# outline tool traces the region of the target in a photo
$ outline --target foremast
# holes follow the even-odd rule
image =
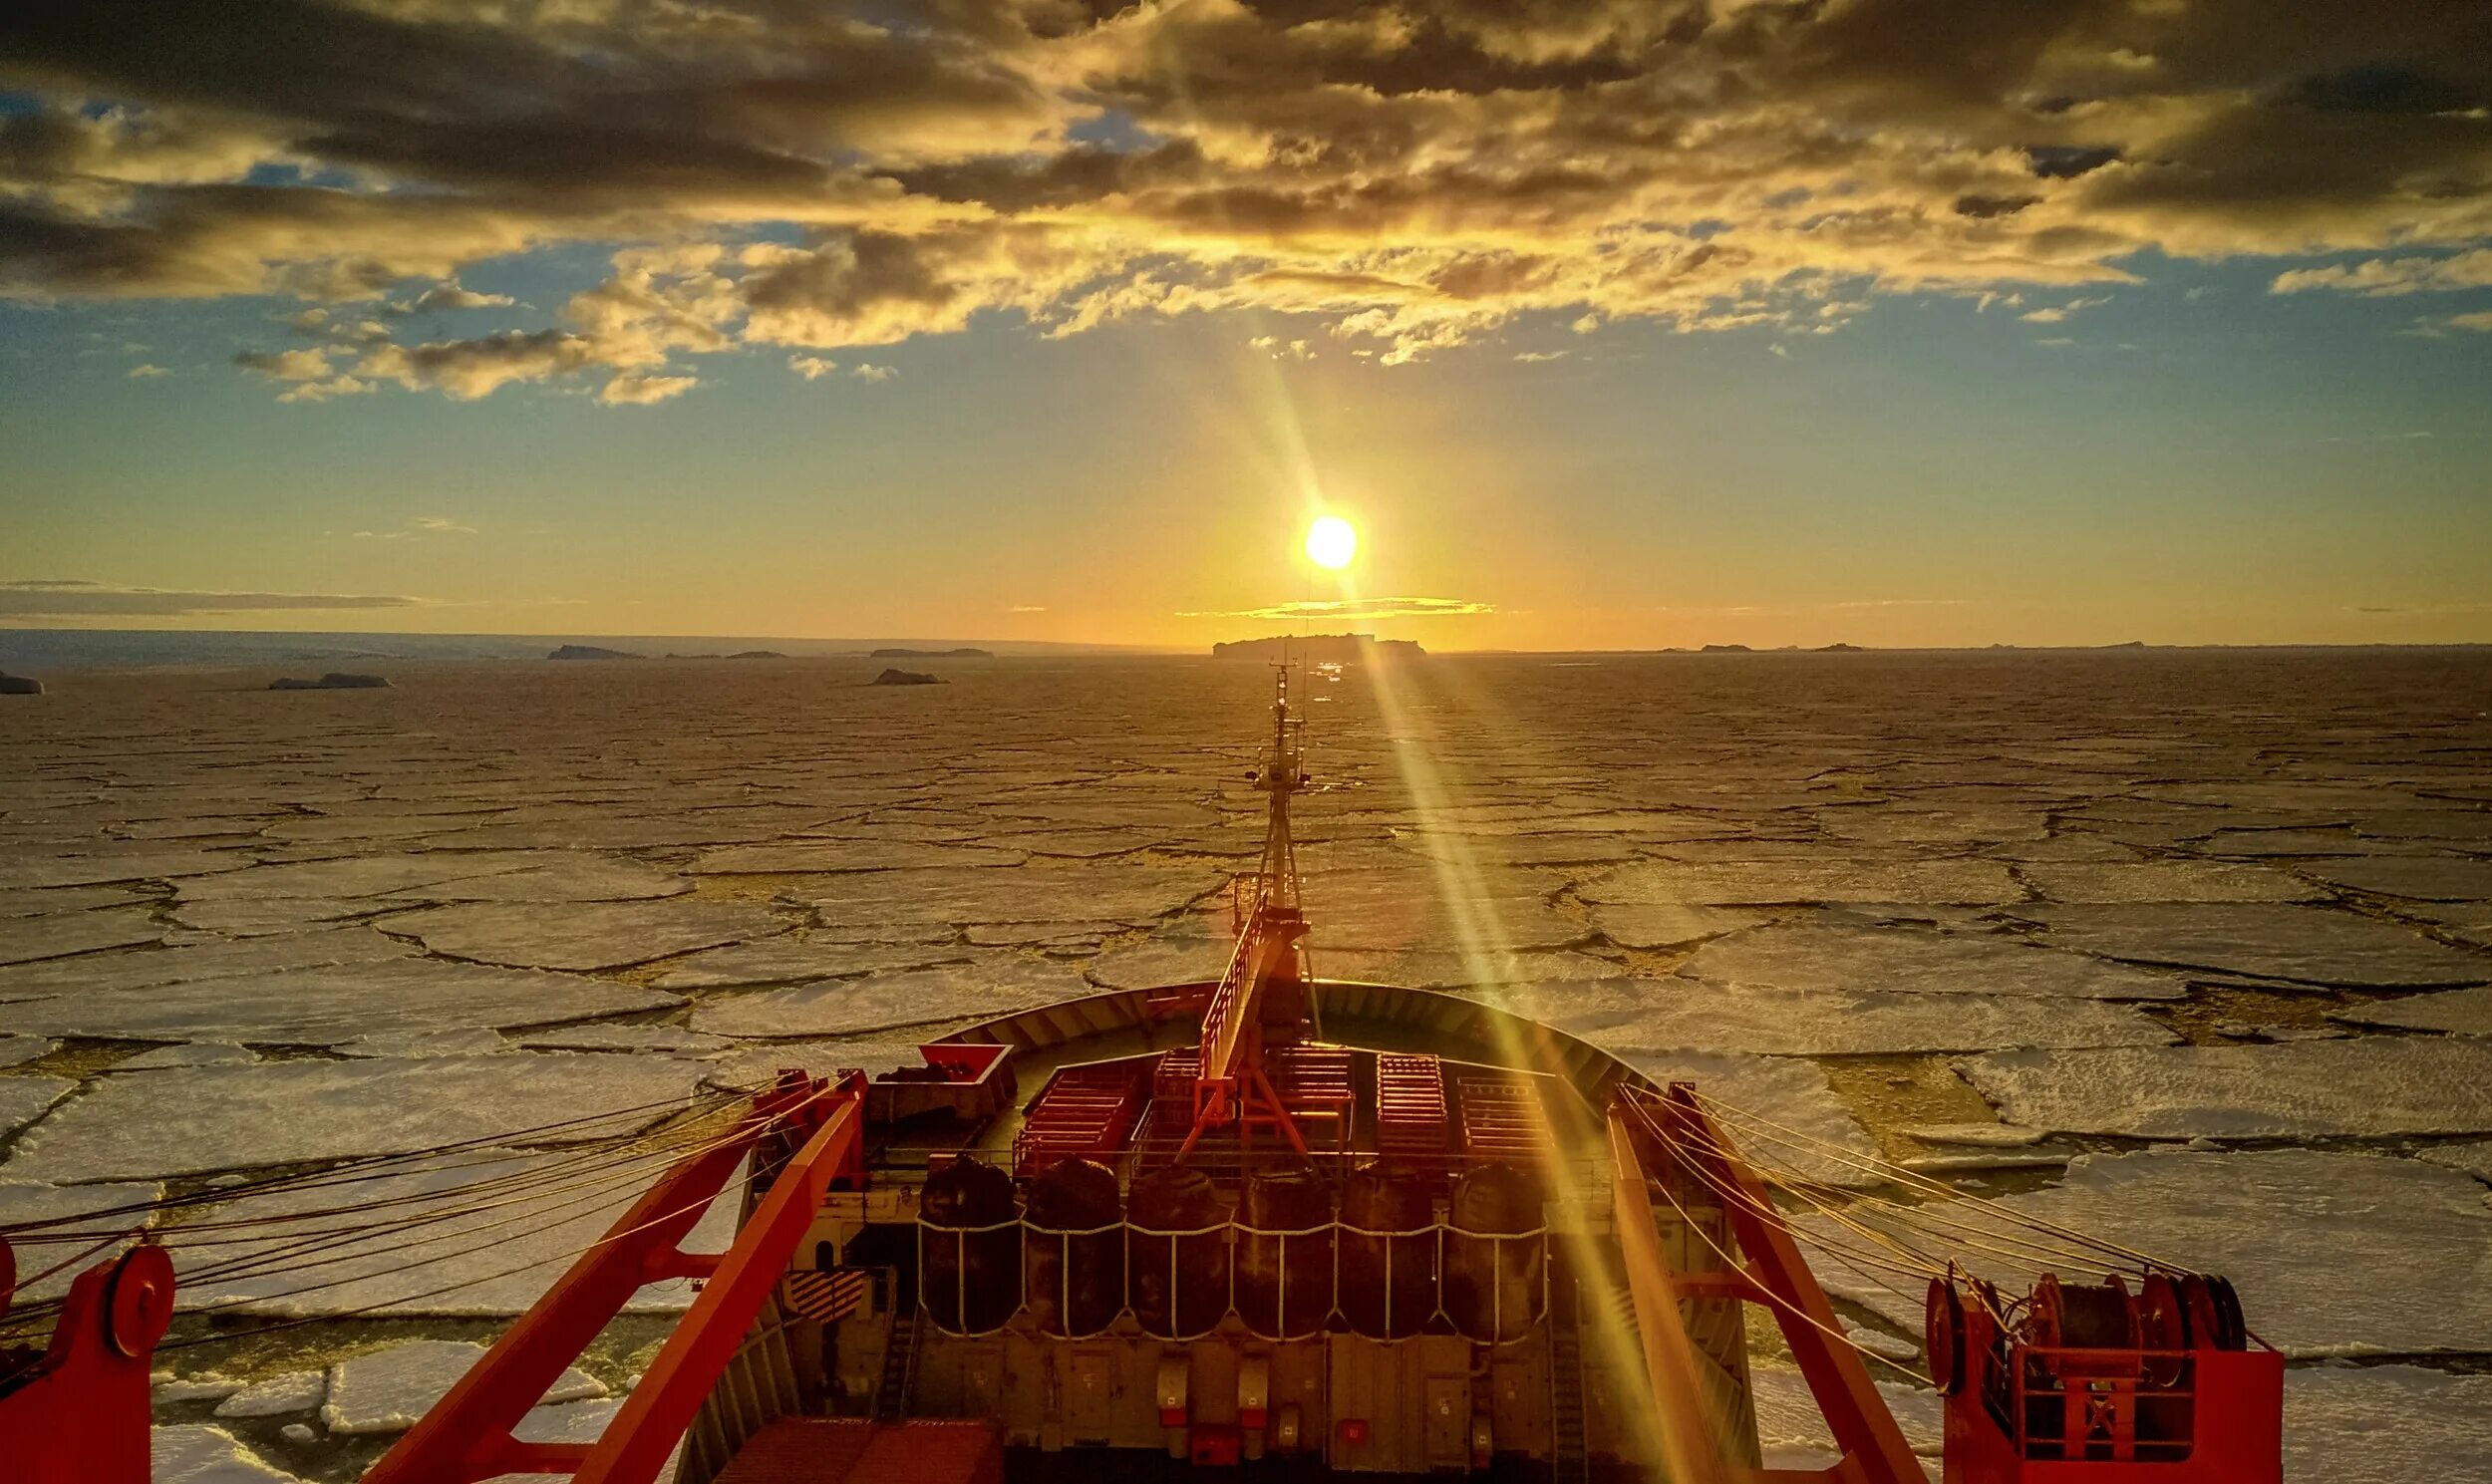
[[[1307,926],[1301,905],[1289,800],[1310,782],[1303,758],[1303,719],[1292,714],[1289,663],[1276,664],[1269,752],[1249,778],[1268,797],[1266,839],[1258,869],[1240,900],[1236,945],[1203,1014],[1192,1124],[1178,1155],[1191,1154],[1207,1134],[1233,1128],[1242,1143],[1251,1145],[1257,1130],[1269,1131],[1302,1156],[1307,1150],[1306,1140],[1268,1079],[1264,1063],[1265,1046],[1296,1039],[1306,1024],[1310,1004],[1304,948]]]

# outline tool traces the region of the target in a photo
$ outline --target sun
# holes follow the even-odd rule
[[[1310,526],[1305,541],[1305,551],[1310,560],[1324,568],[1337,571],[1346,568],[1356,556],[1359,543],[1358,533],[1348,520],[1334,515],[1318,517]]]

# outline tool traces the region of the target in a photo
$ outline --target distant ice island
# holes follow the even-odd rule
[[[1357,663],[1369,659],[1413,659],[1425,656],[1418,642],[1407,640],[1379,640],[1372,634],[1344,634],[1303,636],[1280,636],[1213,644],[1212,653],[1216,659],[1244,659],[1276,662],[1286,659],[1318,663]]]

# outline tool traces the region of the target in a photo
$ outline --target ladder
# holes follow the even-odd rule
[[[895,1422],[905,1418],[914,1383],[921,1312],[913,1302],[894,1315],[891,1335],[886,1347],[882,1375],[871,1413],[872,1421]]]
[[[1583,1403],[1584,1379],[1581,1333],[1581,1290],[1575,1278],[1559,1263],[1551,1276],[1559,1298],[1550,1307],[1550,1366],[1548,1378],[1552,1440],[1552,1484],[1587,1484],[1589,1470]]]

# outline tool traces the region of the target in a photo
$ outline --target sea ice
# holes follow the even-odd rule
[[[2252,1330],[2292,1355],[2479,1352],[2492,1326],[2492,1285],[2485,1282],[2486,1263],[2492,1263],[2492,1210],[2480,1185],[2464,1175],[2399,1157],[2286,1150],[2209,1153],[2166,1150],[2076,1156],[2056,1186],[1995,1198],[2008,1212],[2146,1253],[2182,1271],[2219,1273],[2236,1284]],[[1811,1215],[1794,1224],[1832,1242],[1810,1259],[1828,1285],[1908,1329],[1922,1324],[1921,1290],[1856,1268],[1841,1249],[1861,1249],[1863,1240]],[[2033,1272],[1963,1245],[1943,1230],[1912,1239],[2019,1293],[2030,1284]],[[2012,1227],[1968,1209],[1958,1217],[1994,1246]],[[1854,1204],[1847,1218],[1900,1234],[1903,1228],[1880,1208]],[[2064,1278],[2089,1274],[2091,1260],[2076,1255],[2050,1265]],[[2064,1241],[2027,1233],[2022,1239],[2060,1248]]]
[[[1683,1048],[1805,1056],[1889,1054],[1993,1049],[2008,1046],[2124,1046],[2165,1044],[2178,1038],[2135,1010],[2088,1001],[2047,1002],[2025,996],[1933,995],[1733,990],[1676,977],[1646,984],[1646,1004],[1631,1012],[1566,1013],[1563,994],[1547,1008],[1555,1025],[1610,1048]]]
[[[118,1062],[107,1068],[108,1072],[142,1071],[186,1066],[256,1062],[259,1056],[243,1045],[227,1042],[199,1041],[160,1046]]]
[[[127,1215],[91,1222],[83,1220],[98,1213],[151,1204],[161,1197],[161,1187],[151,1182],[64,1186],[0,1179],[0,1232],[41,1223],[63,1223],[44,1228],[40,1235],[50,1238],[76,1233],[122,1232],[150,1224],[146,1215]],[[45,1278],[35,1276],[85,1247],[86,1241],[64,1246],[47,1241],[39,1245],[29,1239],[38,1233],[21,1234],[17,1254],[21,1276],[16,1303],[55,1299],[67,1291],[76,1277],[108,1256],[101,1253]]]
[[[360,926],[270,936],[237,941],[211,941],[104,954],[85,959],[0,968],[0,1003],[64,996],[84,996],[327,966],[368,964],[409,957],[409,947]]]
[[[507,1136],[563,1118],[671,1102],[688,1096],[702,1074],[702,1063],[652,1056],[514,1053],[487,1056],[360,1060],[303,1060],[183,1068],[109,1076],[21,1138],[6,1173],[17,1179],[91,1181],[202,1173],[435,1149],[445,1145]],[[12,1083],[41,1079],[0,1077],[0,1097]],[[654,1121],[664,1110],[652,1107],[642,1121]],[[64,1092],[70,1083],[45,1083]]]
[[[1025,851],[970,845],[922,844],[882,840],[866,841],[813,840],[804,842],[744,845],[709,851],[696,858],[688,869],[697,874],[807,874],[915,868],[960,868],[1020,866],[1030,858]]]
[[[328,1400],[321,1410],[322,1421],[331,1433],[348,1435],[401,1432],[411,1427],[487,1352],[483,1345],[458,1340],[418,1339],[353,1357],[330,1368]],[[567,1368],[539,1400],[539,1405],[605,1396],[607,1388],[588,1374]]]
[[[1979,860],[1846,861],[1802,858],[1771,860],[1655,861],[1620,867],[1584,883],[1580,893],[1587,902],[1689,904],[1735,906],[1840,902],[1896,902],[1987,905],[2017,901],[2023,894],[2003,863]]]
[[[317,1410],[327,1396],[327,1373],[323,1370],[308,1370],[280,1374],[247,1386],[221,1401],[213,1412],[218,1418],[261,1417]]]
[[[111,909],[100,911],[77,911],[38,916],[0,918],[0,965],[62,959],[97,951],[157,943],[164,937],[167,930],[145,909]]]
[[[512,1434],[518,1441],[538,1443],[595,1443],[624,1403],[620,1397],[543,1404],[530,1410],[513,1427]],[[662,1470],[660,1478],[673,1477]]]
[[[459,1028],[539,1026],[679,1006],[676,996],[581,977],[415,958],[346,966],[74,995],[0,1006],[0,1027],[21,1033],[162,1040],[197,1039],[265,1044],[339,1044],[361,1037],[416,1034]]]
[[[529,852],[439,851],[361,855],[254,867],[179,885],[184,903],[303,898],[357,898],[382,896],[438,884],[541,864],[543,858]]]
[[[2492,1185],[2492,1140],[2472,1140],[2438,1144],[2415,1150],[2414,1157],[2440,1166],[2464,1172]]]
[[[2391,1000],[2371,1002],[2331,1012],[2332,1018],[2351,1024],[2492,1038],[2492,985],[2469,989],[2423,994]]]
[[[634,1153],[465,1151],[351,1184],[244,1195],[207,1213],[207,1221],[256,1223],[264,1237],[190,1249],[171,1233],[181,1309],[294,1317],[337,1315],[491,1317],[522,1313],[682,1155],[679,1149],[655,1147]],[[734,1241],[738,1201],[733,1182],[685,1239],[686,1251],[721,1252]],[[314,1234],[340,1226],[338,1208],[379,1203],[370,1236],[323,1241],[314,1255],[287,1262]],[[633,1313],[672,1313],[688,1307],[695,1290],[684,1280],[669,1280],[639,1289],[626,1306]],[[273,1271],[247,1274],[231,1265],[261,1261]]]
[[[48,1076],[0,1076],[0,1138],[35,1119],[79,1084],[69,1080]]]
[[[2492,1479],[2492,1374],[2458,1374],[2411,1365],[2395,1364],[2359,1367],[2328,1366],[2288,1370],[2284,1410],[2284,1477],[2313,1484],[2389,1484]]]
[[[1587,912],[1592,926],[1609,940],[1624,947],[1648,949],[1678,947],[1738,930],[1760,926],[1773,920],[1768,914],[1744,910],[1666,903],[1599,902],[1588,904]]]
[[[2149,1138],[2373,1136],[2492,1132],[2492,1043],[2468,1039],[2374,1038],[2256,1045],[2174,1046],[2064,1051],[2015,1050],[1960,1061],[1964,1077],[2012,1121],[2058,1132]]]
[[[252,898],[226,901],[177,901],[170,914],[181,926],[198,931],[242,938],[287,934],[398,908],[398,902],[368,898]]]
[[[920,1045],[950,1033],[959,1023],[946,1023],[892,1036],[837,1039],[774,1041],[750,1047],[739,1054],[712,1062],[704,1084],[719,1089],[750,1089],[773,1083],[781,1069],[796,1068],[813,1077],[828,1078],[843,1070],[858,1069],[873,1077],[894,1069],[924,1067]]]
[[[1618,964],[1587,954],[1557,949],[1468,955],[1445,950],[1420,949],[1398,952],[1324,949],[1311,951],[1309,957],[1317,978],[1422,988],[1484,987],[1587,982],[1623,977],[1625,972]]]
[[[790,989],[714,998],[694,1009],[692,1028],[705,1034],[762,1039],[822,1038],[922,1026],[974,1017],[985,1018],[1095,993],[1073,967],[1017,958],[954,967],[815,984]]]
[[[564,852],[546,864],[431,884],[413,892],[395,894],[392,901],[437,902],[619,902],[653,900],[691,893],[695,884],[682,876],[627,860],[605,858],[578,852]]]
[[[950,943],[910,944],[851,943],[797,933],[753,943],[735,945],[690,955],[671,962],[649,982],[654,988],[671,991],[766,985],[927,967],[972,956]]]
[[[204,1425],[167,1425],[152,1429],[153,1484],[303,1484],[298,1477],[267,1464],[223,1429]]]
[[[2038,1143],[2046,1136],[2043,1131],[2006,1123],[1952,1123],[1929,1125],[1908,1125],[1899,1130],[1906,1136],[1928,1144],[1999,1148],[2017,1148]]]
[[[1236,947],[1232,940],[1203,937],[1184,937],[1156,934],[1106,950],[1088,965],[1088,976],[1093,983],[1112,989],[1134,989],[1219,979]],[[1328,954],[1318,972],[1321,977],[1347,978],[1331,966],[1333,956]]]
[[[909,925],[1103,920],[1146,926],[1227,885],[1230,873],[1193,866],[1163,866],[1112,860],[1082,865],[1032,864],[1014,868],[929,868],[860,872],[826,878],[806,890],[825,927],[871,923],[881,933]]]
[[[2020,867],[2021,875],[2046,900],[2065,903],[2130,903],[2296,902],[2322,897],[2324,893],[2284,871],[2235,863],[2184,861],[2152,861],[2120,863],[2028,863]]]
[[[88,854],[24,855],[0,860],[0,888],[56,888],[202,876],[237,871],[253,864],[251,857],[234,851],[142,848],[125,851],[100,851]]]
[[[624,1024],[578,1026],[531,1032],[517,1037],[518,1045],[533,1050],[657,1051],[698,1057],[716,1055],[736,1047],[736,1043],[726,1039],[689,1031],[672,1025]]]
[[[743,903],[680,900],[627,903],[533,904],[480,904],[444,907],[390,920],[390,931],[419,937],[431,952],[458,958],[529,968],[582,971],[618,968],[723,945],[770,937],[786,931],[787,925],[762,907]]]
[[[1821,1408],[1800,1370],[1788,1364],[1752,1364],[1750,1372],[1759,1443],[1765,1450],[1790,1449],[1831,1451],[1835,1444]],[[1889,1379],[1876,1379],[1876,1386],[1915,1454],[1936,1456],[1943,1448],[1945,1428],[1944,1401],[1936,1391]],[[1894,1373],[1870,1361],[1870,1372]]]
[[[2492,958],[2436,943],[2410,930],[2343,911],[2278,904],[2158,904],[2088,905],[2027,904],[2014,909],[2016,915],[2045,925],[2050,944],[2114,959],[2208,969],[2257,978],[2320,985],[2372,986],[2462,986],[2492,980]]]
[[[1491,951],[1561,947],[1587,937],[1587,927],[1563,915],[1548,899],[1563,881],[1515,872],[1484,873],[1449,886],[1434,873],[1404,868],[1398,870],[1332,871],[1303,878],[1301,896],[1311,924],[1310,943],[1319,949],[1458,950],[1470,943]]]
[[[1866,928],[1811,923],[1774,925],[1714,940],[1698,950],[1680,970],[1683,975],[1748,990],[1825,991],[2146,1000],[2180,998],[2187,988],[2177,977],[2036,946],[2003,935],[1936,932],[1907,928]]]
[[[0,1033],[0,1068],[13,1067],[40,1058],[56,1048],[57,1042],[45,1038],[23,1035]]]
[[[61,888],[0,888],[0,918],[38,917],[47,915],[144,904],[154,900],[150,895],[126,886],[84,886]]]
[[[2309,873],[2342,887],[2373,894],[2432,901],[2463,901],[2492,897],[2492,860],[2470,857],[2409,855],[2327,861],[2306,867]]]

